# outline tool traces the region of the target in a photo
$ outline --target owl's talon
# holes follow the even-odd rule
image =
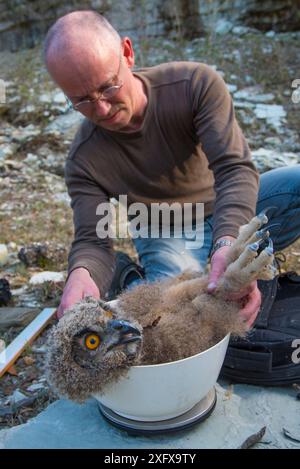
[[[219,293],[224,289],[228,292],[239,292],[248,286],[253,280],[262,279],[270,279],[274,277],[277,271],[274,267],[270,268],[274,260],[274,252],[273,243],[270,237],[270,226],[260,229],[261,225],[268,221],[266,214],[267,211],[276,207],[269,207],[253,218],[248,224],[243,226],[237,239],[228,253],[227,258],[227,268],[224,274],[224,279],[220,284]],[[260,251],[259,248],[266,243],[268,245]]]
[[[260,212],[257,216],[259,219],[263,219],[265,215],[267,218],[267,213],[268,213],[273,210],[277,209],[277,207],[275,206],[270,206],[268,207],[267,207]]]
[[[267,248],[266,246],[265,252],[271,256],[274,253],[273,242],[271,238],[269,238],[269,242]]]
[[[261,212],[261,213],[257,215],[257,218],[261,224],[262,225],[268,222],[268,218],[265,213]]]
[[[255,236],[257,240],[264,240],[268,239],[270,234],[269,229],[269,227],[264,227],[266,228],[261,229],[257,231],[256,230]]]
[[[247,247],[247,249],[248,249],[254,252],[258,251],[260,244],[260,242],[256,242],[251,244],[250,243]]]

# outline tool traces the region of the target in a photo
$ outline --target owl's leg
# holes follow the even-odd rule
[[[256,242],[246,246],[238,258],[228,266],[222,278],[218,287],[218,293],[233,293],[238,292],[244,289],[253,281],[259,279],[263,279],[265,280],[274,278],[277,272],[274,266],[273,244],[271,239],[269,239],[269,245],[258,254],[258,250],[261,243]]]
[[[202,276],[198,278],[193,278],[189,280],[186,280],[177,284],[173,285],[166,289],[164,293],[164,297],[169,305],[172,304],[178,304],[184,301],[191,301],[198,295],[200,291],[202,291],[206,288],[207,284],[207,278]]]

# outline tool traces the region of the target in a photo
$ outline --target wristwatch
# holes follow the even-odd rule
[[[210,254],[210,259],[216,251],[220,248],[224,246],[232,246],[234,241],[233,240],[225,239],[218,239],[214,244]]]

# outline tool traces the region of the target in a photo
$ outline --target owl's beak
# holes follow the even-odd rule
[[[110,343],[108,348],[110,349],[115,346],[128,343],[142,340],[141,331],[130,323],[126,321],[122,320],[109,320],[108,323],[108,327],[111,332],[110,336],[111,338]]]

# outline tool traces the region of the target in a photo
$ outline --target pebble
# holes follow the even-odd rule
[[[32,392],[33,392],[45,389],[45,386],[44,385],[40,383],[38,383],[30,385],[27,389],[27,391]]]
[[[11,405],[16,404],[28,398],[27,397],[27,396],[21,392],[20,393],[19,389],[16,389],[13,393],[13,394],[9,396],[5,402],[5,405]]]
[[[43,271],[45,272],[41,272],[34,275],[30,278],[29,283],[33,285],[40,284],[41,284],[47,281],[57,282],[61,282],[64,281],[65,276],[63,272]]]

